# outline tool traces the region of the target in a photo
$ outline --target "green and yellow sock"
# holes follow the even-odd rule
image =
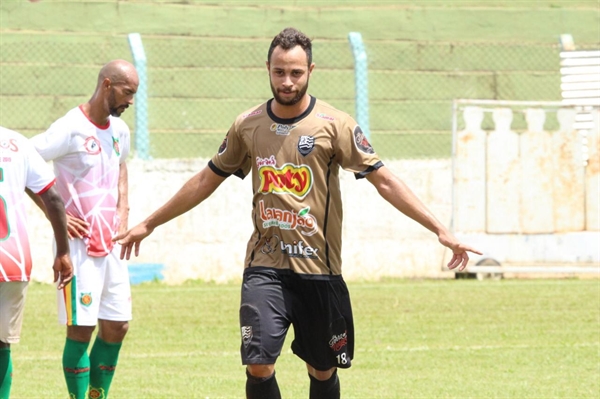
[[[90,354],[90,376],[89,399],[106,399],[108,396],[108,392],[113,378],[117,363],[120,350],[122,343],[108,343],[97,336]]]
[[[90,360],[87,351],[90,342],[81,342],[72,340],[67,337],[64,349],[62,362],[63,366],[63,371],[69,394],[70,399],[87,399],[86,395],[90,379]]]
[[[12,383],[12,366],[11,353],[10,348],[1,348],[0,351],[0,399],[8,399]]]

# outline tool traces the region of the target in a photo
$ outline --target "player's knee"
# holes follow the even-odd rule
[[[249,374],[253,377],[260,378],[265,378],[271,376],[274,372],[274,364],[264,365],[266,364],[256,364],[252,365],[247,365],[247,370]]]
[[[307,367],[309,374],[319,381],[325,381],[329,380],[337,369],[335,367],[325,371],[317,370],[308,364]]]

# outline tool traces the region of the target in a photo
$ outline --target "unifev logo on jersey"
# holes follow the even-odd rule
[[[314,137],[310,136],[300,136],[298,143],[298,149],[299,153],[303,156],[306,156],[311,153],[314,148],[314,141],[315,143]]]
[[[84,147],[86,151],[87,152],[92,155],[95,155],[100,153],[101,149],[100,143],[96,137],[91,136],[86,139],[84,143]]]
[[[286,254],[291,257],[299,258],[303,258],[318,259],[317,253],[320,249],[315,248],[305,245],[304,241],[300,240],[295,240],[291,243],[285,243],[284,241],[280,241],[280,248],[282,253]]]
[[[361,152],[369,154],[374,154],[375,152],[373,148],[367,139],[359,125],[354,128],[354,142],[356,146]]]
[[[120,152],[119,139],[114,137],[112,137],[113,146],[113,150],[114,150],[117,156],[120,156]]]
[[[299,198],[304,198],[312,188],[313,180],[312,170],[308,166],[304,165],[299,166],[291,164],[286,164],[279,168],[272,166],[264,166],[259,168],[258,173],[261,181],[259,191],[265,194],[269,193],[284,194],[291,194]]]
[[[278,135],[289,135],[292,130],[298,126],[296,125],[287,125],[283,124],[273,123],[270,128],[270,130],[275,132],[277,136]]]
[[[259,203],[260,218],[263,221],[262,228],[277,227],[283,230],[294,230],[298,229],[300,233],[306,236],[313,236],[318,230],[318,226],[316,218],[310,214],[310,207],[306,207],[297,211],[293,210],[289,211],[276,208],[266,208],[262,199]]]

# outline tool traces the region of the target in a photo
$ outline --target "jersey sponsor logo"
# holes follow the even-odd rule
[[[312,170],[307,165],[298,166],[291,164],[286,164],[279,168],[272,166],[264,166],[258,169],[259,175],[261,182],[259,191],[265,194],[269,193],[284,194],[291,194],[299,198],[304,198],[312,188],[313,180]]]
[[[354,129],[354,142],[357,148],[362,152],[368,154],[374,154],[375,152],[373,148],[362,131],[362,130],[358,124]]]
[[[300,136],[298,143],[298,150],[302,156],[306,156],[311,153],[314,148],[314,144],[315,140],[314,137],[310,136]]]
[[[259,203],[260,218],[263,221],[262,228],[277,227],[283,230],[294,230],[298,229],[304,236],[312,236],[318,231],[318,227],[316,218],[310,214],[310,207],[303,208],[298,211],[293,210],[289,211],[276,208],[266,208],[262,199]]]
[[[89,137],[85,140],[84,145],[85,151],[92,155],[95,155],[100,153],[101,149],[100,143],[96,137]]]
[[[218,150],[218,154],[220,155],[224,153],[226,151],[227,147],[227,135],[222,142]]]
[[[283,124],[273,123],[270,128],[270,130],[275,132],[277,136],[278,135],[289,135],[291,131],[297,127],[297,125],[287,125]]]
[[[279,244],[280,240],[279,236],[275,235],[274,235],[270,237],[265,237],[265,244],[261,247],[261,251],[263,254],[267,254],[267,255],[275,252],[276,251]]]
[[[291,243],[285,243],[284,241],[280,241],[280,248],[282,253],[286,254],[291,257],[298,258],[303,258],[318,259],[317,253],[320,249],[315,248],[305,245],[304,241],[300,240],[295,240]]]
[[[113,146],[113,150],[114,150],[117,156],[120,156],[120,152],[119,139],[114,137],[112,137]]]
[[[335,118],[328,115],[324,113],[319,113],[315,115],[317,116],[316,117],[326,120],[331,121],[335,120]]]
[[[276,164],[276,160],[274,156],[272,155],[268,158],[264,158],[256,157],[256,164],[258,168],[262,167],[263,166],[275,166]]]
[[[329,345],[332,350],[336,352],[341,350],[344,346],[346,346],[348,341],[347,332],[345,331],[341,334],[337,335],[333,335],[329,342]]]
[[[262,113],[262,110],[258,109],[260,110],[256,110],[247,114],[242,115],[243,120],[244,119],[253,116],[258,115]]]
[[[242,326],[241,329],[242,341],[245,348],[246,348],[250,345],[253,335],[253,333],[252,326]]]
[[[18,152],[19,150],[16,139],[8,139],[10,140],[3,139],[5,140],[0,140],[0,148],[5,150],[9,150],[13,152]]]
[[[81,293],[80,299],[80,303],[84,306],[89,307],[92,303],[92,297],[91,293]]]

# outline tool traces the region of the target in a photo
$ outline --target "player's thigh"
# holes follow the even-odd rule
[[[9,344],[14,344],[19,342],[24,314],[25,300],[28,287],[28,282],[0,282],[0,341]]]
[[[294,308],[292,320],[294,326],[295,338],[292,344],[292,351],[307,363],[319,371],[326,371],[334,367],[349,368],[354,354],[354,325],[349,293],[342,278],[329,281],[304,280],[299,282],[296,288],[299,292],[300,302]]]
[[[120,255],[121,247],[117,243],[110,254],[103,258],[105,273],[104,284],[102,292],[98,317],[104,320],[122,322],[128,321],[132,319],[132,302],[130,281],[127,262],[120,259]]]
[[[283,284],[278,273],[271,269],[248,270],[244,275],[242,286],[240,312],[241,346],[242,364],[274,364],[280,354],[290,322],[287,310]]]
[[[105,276],[105,271],[103,258],[92,257],[87,254],[87,250],[83,240],[76,239],[70,241],[70,253],[74,271],[73,280],[57,293],[58,318],[60,323],[69,326],[73,325],[86,326],[95,326],[97,322]]]

